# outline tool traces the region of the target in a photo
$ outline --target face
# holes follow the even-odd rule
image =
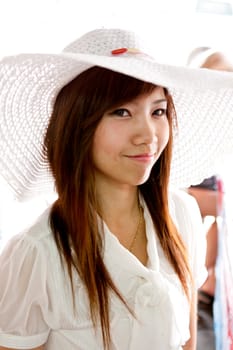
[[[158,159],[167,144],[169,137],[169,126],[167,118],[167,102],[163,88],[157,86],[153,92],[147,95],[142,95],[131,101],[106,112],[99,123],[95,132],[93,144],[93,159],[97,186],[101,182],[117,185],[137,186],[144,183],[149,178],[152,167]]]

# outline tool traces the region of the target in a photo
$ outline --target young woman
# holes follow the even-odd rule
[[[45,190],[45,181],[49,184],[47,166],[53,175],[57,197],[53,204],[42,214],[31,228],[12,238],[5,248],[0,258],[0,349],[120,349],[194,350],[196,343],[196,291],[205,276],[201,239],[201,218],[196,202],[184,192],[169,190],[173,143],[173,130],[176,124],[176,115],[172,96],[169,90],[169,80],[177,69],[159,65],[140,48],[134,33],[113,29],[91,31],[67,48],[62,55],[35,55],[32,69],[32,57],[22,56],[5,59],[4,66],[8,92],[2,100],[12,99],[13,106],[7,112],[13,116],[14,104],[18,100],[18,115],[23,116],[28,123],[27,144],[16,149],[30,148],[30,156],[20,171],[25,171],[20,190],[4,172],[5,177],[18,195],[37,187],[30,174],[37,171],[43,179],[40,183],[40,191]],[[177,173],[172,177],[183,184],[185,176],[184,163],[179,169],[179,160],[174,163]],[[213,83],[219,84],[218,76],[204,73],[200,77],[205,83],[207,78]],[[44,139],[42,147],[40,140],[34,143],[34,137],[39,134]],[[30,171],[35,157],[38,169]],[[33,77],[34,91],[27,87]],[[227,76],[223,83],[228,88],[229,80]],[[24,81],[19,93],[18,81]],[[10,74],[15,77],[14,82],[8,78]],[[34,79],[40,70],[40,79]],[[177,149],[177,153],[182,152],[182,147]],[[17,66],[19,70],[10,71]]]

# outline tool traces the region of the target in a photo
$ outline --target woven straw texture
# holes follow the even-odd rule
[[[216,165],[224,154],[233,152],[233,73],[229,73],[158,64],[150,55],[151,50],[134,33],[117,29],[102,29],[90,32],[70,45],[61,54],[22,54],[17,56],[5,57],[0,63],[0,174],[10,187],[16,198],[20,200],[53,190],[53,180],[49,171],[47,162],[42,158],[42,146],[45,130],[52,111],[54,101],[59,90],[77,75],[92,66],[97,65],[166,87],[170,90],[174,99],[178,120],[178,128],[175,132],[173,156],[171,174],[171,186],[184,187],[198,183],[216,171]],[[125,53],[121,55],[112,55],[111,51],[122,47],[139,49],[142,54]]]

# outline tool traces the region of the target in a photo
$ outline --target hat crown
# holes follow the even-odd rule
[[[142,52],[147,52],[145,44],[140,37],[133,32],[120,29],[99,29],[88,32],[84,35],[64,48],[63,52],[73,53],[88,54],[104,56],[111,56],[113,50],[124,48],[131,48],[136,49]]]

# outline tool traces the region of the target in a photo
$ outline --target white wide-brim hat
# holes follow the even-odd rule
[[[101,29],[89,32],[70,45],[61,54],[23,54],[4,58],[0,63],[0,175],[11,189],[15,197],[20,200],[54,190],[52,177],[47,162],[44,158],[42,150],[43,139],[53,106],[56,97],[61,88],[82,72],[93,66],[99,66],[168,88],[173,97],[176,109],[178,121],[178,128],[175,132],[170,184],[179,187],[187,187],[192,184],[196,184],[216,172],[216,164],[223,154],[233,152],[233,73],[220,72],[167,65],[156,62],[151,56],[151,52],[133,32],[117,29]],[[151,44],[156,46],[156,40]]]

